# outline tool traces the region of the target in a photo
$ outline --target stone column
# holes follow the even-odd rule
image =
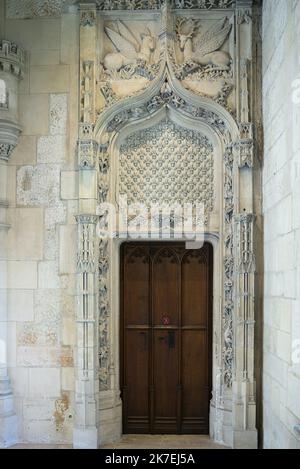
[[[99,366],[98,328],[99,317],[98,310],[98,265],[99,251],[96,236],[96,227],[98,219],[96,213],[98,192],[97,187],[97,165],[98,145],[94,138],[95,106],[95,92],[96,80],[95,76],[97,31],[96,22],[97,17],[96,4],[80,4],[80,81],[81,85],[80,94],[79,125],[78,157],[79,179],[79,213],[76,218],[78,226],[77,292],[77,352],[75,402],[76,410],[73,440],[74,448],[89,448],[94,449],[99,446]]]
[[[13,401],[13,395],[10,383],[7,364],[7,274],[7,232],[9,227],[6,221],[7,211],[9,204],[7,199],[8,177],[8,165],[11,154],[18,142],[18,138],[21,130],[18,124],[18,84],[23,72],[24,58],[24,51],[10,42],[4,40],[0,42],[0,447],[7,447],[17,442],[18,438],[17,429],[17,418],[14,412]]]

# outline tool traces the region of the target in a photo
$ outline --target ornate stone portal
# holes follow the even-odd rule
[[[136,202],[152,201],[156,189],[150,173],[157,170],[158,192],[163,199],[183,199],[185,189],[174,176],[168,191],[166,187],[172,168],[178,169],[193,195],[186,191],[186,197],[196,197],[205,202],[207,218],[203,231],[204,237],[214,245],[214,311],[213,390],[210,421],[212,438],[235,448],[257,447],[254,357],[255,254],[254,240],[255,220],[253,200],[253,169],[256,164],[253,119],[257,111],[251,106],[250,91],[253,87],[253,45],[256,39],[253,29],[257,14],[250,0],[224,1],[208,1],[138,2],[114,1],[80,4],[80,45],[81,99],[78,150],[80,212],[78,216],[78,282],[76,408],[75,447],[93,447],[119,438],[121,434],[121,407],[119,385],[119,310],[118,295],[119,245],[126,237],[120,228],[113,239],[99,240],[96,228],[106,228],[107,215],[96,211],[99,203],[111,202],[117,207],[118,196],[123,193]],[[181,164],[180,155],[187,160],[186,165]],[[129,11],[129,3],[136,7]]]

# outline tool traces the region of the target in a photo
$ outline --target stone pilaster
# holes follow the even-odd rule
[[[80,97],[78,155],[79,183],[79,214],[76,218],[78,226],[77,283],[77,354],[75,404],[76,408],[76,417],[73,438],[74,448],[96,449],[99,445],[99,358],[98,335],[98,262],[99,252],[96,240],[96,227],[98,218],[95,214],[96,210],[98,193],[97,182],[97,167],[98,143],[93,139],[95,116],[95,90],[96,82],[95,73],[96,55],[97,21],[96,4],[91,3],[80,4],[79,20],[80,24]]]
[[[0,86],[1,90],[0,111],[0,233],[1,255],[1,273],[0,296],[1,309],[0,314],[0,447],[7,447],[17,442],[18,438],[17,429],[17,418],[14,412],[13,398],[13,394],[9,378],[9,371],[7,365],[7,286],[7,248],[6,243],[9,226],[6,221],[7,213],[7,209],[9,205],[7,198],[8,178],[8,165],[10,157],[17,144],[21,129],[18,123],[18,88],[19,80],[23,75],[24,62],[25,58],[24,51],[16,45],[8,41],[4,40],[0,42]]]
[[[255,269],[254,246],[254,233],[255,215],[247,213],[242,213],[235,216],[235,226],[236,248],[235,256],[236,308],[236,313],[234,323],[235,353],[235,364],[233,388],[233,419],[234,423],[233,434],[234,447],[239,448],[255,448],[257,444],[256,417],[256,396],[255,381],[254,358],[254,342],[255,320],[254,312],[255,302]]]
[[[76,393],[75,397],[76,405],[76,419],[74,433],[74,448],[97,448],[99,443],[98,432],[98,400],[99,392],[98,357],[98,340],[97,336],[98,330],[97,297],[96,291],[97,275],[96,276],[98,253],[96,239],[96,226],[98,217],[91,215],[78,215],[76,218],[78,225],[78,247],[77,270],[77,357],[76,380]]]

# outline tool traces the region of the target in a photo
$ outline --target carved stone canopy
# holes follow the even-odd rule
[[[25,62],[25,53],[23,49],[15,44],[11,42],[3,39],[0,43],[0,71],[8,72],[14,75],[19,78],[23,77]]]

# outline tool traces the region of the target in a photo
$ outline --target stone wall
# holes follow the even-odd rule
[[[8,363],[15,401],[15,409],[19,419],[19,436],[21,441],[61,443],[72,442],[74,387],[75,300],[76,227],[74,217],[78,209],[75,165],[78,112],[78,16],[69,12],[56,19],[6,19],[1,32],[4,37],[23,46],[28,54],[25,76],[20,86],[20,123],[23,129],[19,144],[11,157],[9,165],[9,197],[8,222],[11,226],[8,237]]]
[[[264,231],[265,235],[264,252],[265,275],[264,280],[264,351],[263,372],[264,418],[264,448],[300,448],[300,438],[294,428],[300,421],[300,364],[292,360],[297,357],[296,348],[300,338],[300,183],[300,105],[293,102],[293,81],[300,78],[300,58],[299,54],[300,40],[300,2],[296,0],[263,0],[263,94],[265,145],[263,180],[264,202]],[[295,88],[294,101],[297,94]]]

